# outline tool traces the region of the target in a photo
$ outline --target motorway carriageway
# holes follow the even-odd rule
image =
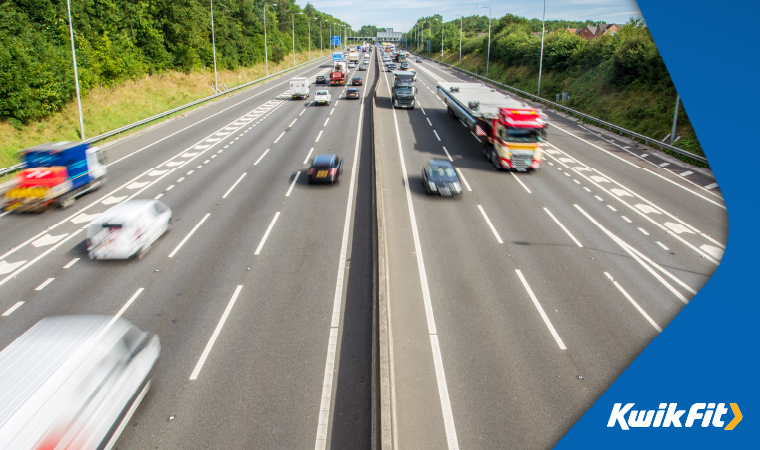
[[[720,262],[728,230],[725,206],[716,186],[703,174],[650,158],[628,140],[583,125],[551,111],[544,168],[534,173],[498,172],[483,156],[477,137],[450,115],[435,92],[438,81],[475,81],[429,61],[410,64],[417,70],[418,106],[413,110],[392,109],[390,98],[391,73],[382,71],[376,95],[377,109],[374,122],[381,172],[383,213],[388,251],[391,386],[394,448],[439,449],[550,448],[705,284]],[[426,196],[419,170],[432,158],[452,160],[463,181],[463,195],[457,199]]]
[[[345,87],[312,86],[309,100],[290,100],[288,79],[300,75],[313,79],[329,71],[331,60],[326,58],[107,146],[108,182],[100,191],[81,197],[72,209],[55,209],[42,214],[9,214],[0,218],[0,332],[1,349],[45,316],[73,314],[116,314],[161,338],[162,350],[151,389],[115,445],[120,449],[173,448],[183,449],[234,448],[369,448],[371,427],[372,226],[370,103],[363,98],[374,90],[376,65],[355,74],[365,77],[361,100],[345,100]],[[159,199],[173,210],[173,230],[157,241],[141,261],[90,261],[84,243],[88,222],[113,205],[133,198]],[[307,186],[306,172],[310,158],[322,153],[337,153],[345,162],[339,185]],[[328,89],[333,97],[332,106],[315,106],[310,102],[317,89]]]

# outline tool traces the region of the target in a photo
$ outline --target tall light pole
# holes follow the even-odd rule
[[[489,35],[488,41],[487,62],[487,76],[489,72],[490,54],[491,30],[491,8],[489,7],[478,6],[478,8],[485,8],[489,9],[489,32],[488,37]]]
[[[544,46],[545,24],[545,7],[546,1],[544,0],[543,14],[542,21],[542,37],[541,46],[540,63],[538,83],[537,95],[540,95],[540,90],[541,78],[542,68],[543,50]]]
[[[310,24],[312,20],[318,20],[318,18],[314,17],[316,18],[309,18],[308,22],[309,32],[309,60],[311,60],[311,55],[310,51],[312,36],[310,30]]]
[[[427,42],[426,41],[426,46],[428,49],[428,57],[430,57],[430,53],[432,44],[431,45],[432,35],[432,22],[426,21],[427,24],[428,22],[429,28],[429,38]]]
[[[215,86],[215,91],[218,92],[217,68],[216,68],[215,45],[215,39],[213,13],[213,0],[210,1],[212,32],[212,47],[214,64]]]
[[[444,22],[441,17],[442,32],[442,36],[441,40],[442,42],[441,55],[441,61],[443,61],[444,57],[444,30],[445,32]]]
[[[460,16],[460,42],[459,61],[459,66],[461,66],[462,43],[462,39],[463,21],[463,15],[459,14],[451,14],[455,16]]]
[[[71,17],[70,2],[71,1],[67,0],[68,16],[69,20],[70,34],[72,50],[73,64],[78,107],[79,115],[80,127],[80,131],[81,139],[84,140],[86,139],[84,129],[80,95],[77,66],[76,60],[74,39],[73,34],[73,26]]]
[[[301,15],[305,14],[302,12],[298,12],[300,13],[293,13],[291,14],[292,20],[292,44],[293,58],[293,62],[294,66],[296,65],[295,50],[294,43],[295,39],[294,20],[294,15],[298,15],[297,14]]]
[[[277,4],[264,4],[263,8],[264,14],[264,22],[265,40],[264,44],[265,50],[265,60],[266,74],[268,77],[268,57],[266,29],[266,7],[269,6],[277,6]]]

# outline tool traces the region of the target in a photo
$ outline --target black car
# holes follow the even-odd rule
[[[457,172],[449,161],[441,160],[431,160],[423,167],[422,174],[422,181],[425,187],[427,195],[435,193],[444,196],[452,196],[456,194],[461,194],[462,190],[460,181]]]
[[[315,84],[327,84],[326,78],[323,76],[318,76],[317,75]]]
[[[356,88],[347,88],[346,98],[349,99],[353,98],[358,99],[360,98],[360,94],[358,89]]]
[[[334,183],[339,180],[339,176],[342,172],[342,167],[343,159],[334,154],[324,154],[315,157],[310,168],[307,172],[307,179],[309,184],[314,183]]]
[[[352,80],[352,85],[355,86],[361,86],[363,83],[363,81],[361,77],[353,77]]]

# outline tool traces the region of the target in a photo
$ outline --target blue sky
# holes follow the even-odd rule
[[[415,22],[417,18],[434,14],[442,14],[446,21],[456,18],[451,14],[460,14],[467,16],[475,14],[488,15],[488,9],[477,9],[478,5],[491,7],[493,18],[498,18],[508,13],[529,18],[542,18],[543,0],[524,0],[520,1],[498,0],[385,0],[366,2],[347,2],[339,0],[310,0],[317,9],[330,14],[350,24],[357,30],[364,25],[374,25],[380,27],[392,27],[396,31],[407,31]],[[631,17],[642,17],[635,0],[546,0],[546,19],[584,20],[588,19],[605,21],[609,23],[625,23]],[[301,7],[307,4],[308,0],[295,0]]]

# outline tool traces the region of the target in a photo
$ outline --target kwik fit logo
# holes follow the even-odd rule
[[[635,403],[628,403],[624,406],[620,403],[615,403],[608,421],[607,427],[614,427],[618,424],[622,430],[629,430],[629,428],[664,427],[673,427],[678,428],[683,427],[690,428],[696,423],[702,427],[716,427],[732,431],[743,418],[737,403],[730,403],[730,407],[734,417],[726,426],[723,417],[729,410],[725,407],[725,403],[694,403],[689,409],[683,424],[681,422],[682,416],[686,413],[686,409],[678,409],[678,403],[660,403],[657,410],[634,410]]]

